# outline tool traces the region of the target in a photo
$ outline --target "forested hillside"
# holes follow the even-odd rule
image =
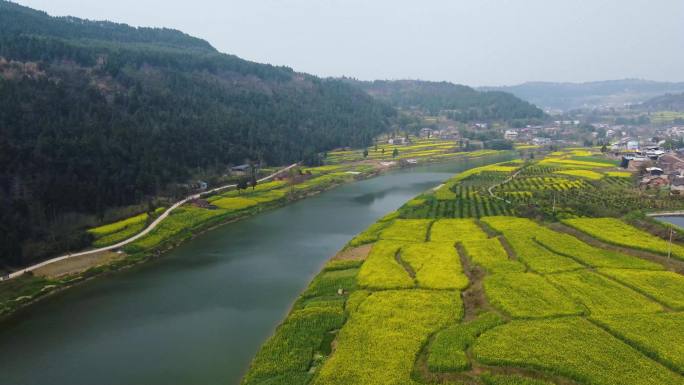
[[[209,43],[173,30],[129,27],[125,25],[68,18],[56,18],[12,3],[0,0],[0,264],[20,265],[67,249],[76,249],[87,243],[78,227],[102,214],[109,208],[141,203],[156,194],[169,194],[170,185],[187,182],[197,175],[222,174],[228,166],[250,159],[278,165],[314,157],[316,153],[340,146],[362,146],[387,129],[394,110],[342,81],[321,79],[286,68],[259,64],[217,52]]]
[[[413,80],[381,81],[365,82],[346,79],[347,81],[363,89],[377,99],[402,109],[420,109],[435,115],[441,112],[449,115],[452,119],[463,122],[476,121],[490,121],[494,120],[509,121],[520,119],[528,119],[541,118],[545,115],[539,108],[508,93],[496,91],[481,92],[467,86],[454,84],[447,82],[434,82]]]
[[[636,106],[634,108],[652,111],[675,111],[680,112],[684,111],[684,93],[680,93],[678,94],[668,94],[660,96],[650,99],[643,103]]]

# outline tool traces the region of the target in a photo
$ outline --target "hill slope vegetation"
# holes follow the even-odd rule
[[[342,81],[321,79],[286,68],[255,63],[217,52],[209,43],[174,30],[130,27],[120,24],[57,17],[0,0],[0,264],[22,264],[65,249],[79,248],[88,242],[76,229],[112,207],[138,204],[158,194],[173,195],[172,186],[206,175],[221,175],[227,166],[250,159],[277,165],[314,157],[316,153],[341,146],[364,146],[386,129],[395,111]]]
[[[467,86],[454,84],[447,82],[434,82],[414,80],[380,81],[367,82],[346,80],[364,90],[372,96],[397,108],[404,109],[419,109],[434,115],[444,113],[454,120],[465,122],[474,121],[490,121],[494,120],[505,121],[520,119],[542,118],[545,114],[539,108],[506,92],[492,91],[481,92]]]

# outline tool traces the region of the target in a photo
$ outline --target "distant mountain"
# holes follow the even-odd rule
[[[671,111],[684,112],[684,93],[680,93],[678,94],[667,94],[650,99],[638,105],[633,106],[636,108],[644,110],[653,111]]]
[[[539,108],[509,93],[497,91],[479,91],[467,86],[454,84],[447,82],[434,82],[415,80],[404,80],[388,81],[380,80],[371,82],[351,80],[347,79],[347,81],[361,88],[375,98],[398,108],[407,109],[421,109],[436,114],[447,110],[456,120],[465,121],[482,121],[495,120],[508,121],[518,119],[542,118],[545,114]]]
[[[251,62],[218,52],[207,42],[170,29],[136,28],[121,24],[52,16],[13,3],[0,0],[0,263],[23,264],[66,249],[78,249],[89,242],[77,230],[113,208],[143,203],[153,196],[174,194],[176,185],[201,176],[222,175],[228,165],[244,162],[247,158],[275,165],[315,158],[317,153],[337,147],[369,145],[374,137],[386,131],[396,111],[343,81],[322,79],[285,68]]]
[[[496,87],[483,87],[482,90],[496,90],[508,92],[548,110],[558,110],[565,111],[583,108],[618,107],[643,102],[651,98],[668,93],[684,92],[684,83],[674,83],[632,79],[616,80],[580,83],[529,82],[514,86]]]

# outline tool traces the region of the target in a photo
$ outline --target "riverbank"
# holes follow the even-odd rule
[[[433,383],[437,382],[503,384],[521,383],[560,384],[584,377],[594,383],[621,384],[679,383],[683,363],[666,358],[682,356],[684,318],[675,311],[684,309],[684,276],[668,260],[684,261],[684,245],[628,224],[624,217],[642,209],[681,210],[684,203],[678,196],[660,196],[645,202],[637,199],[641,192],[632,179],[613,175],[614,167],[577,161],[563,162],[567,157],[590,150],[567,149],[539,161],[511,161],[466,170],[443,183],[443,187],[420,194],[349,241],[349,254],[330,260],[312,280],[255,357],[241,385],[276,383],[362,385],[373,383]],[[648,346],[631,341],[648,341]]]
[[[93,259],[94,266],[79,265],[77,271],[67,272],[58,268],[59,275],[55,276],[28,275],[9,281],[0,282],[0,318],[7,317],[22,308],[33,304],[49,295],[104,274],[110,274],[117,271],[141,264],[156,258],[198,235],[222,225],[256,215],[326,191],[346,183],[371,178],[400,167],[400,162],[388,166],[386,162],[376,162],[377,167],[368,167],[369,162],[357,162],[348,165],[326,166],[306,170],[317,176],[303,179],[301,183],[288,185],[290,193],[278,199],[261,202],[257,205],[233,211],[219,212],[215,210],[208,216],[196,214],[210,212],[194,207],[187,208],[181,207],[178,214],[169,216],[159,228],[132,244],[119,251],[116,258],[109,259],[102,263],[97,259]],[[406,168],[438,162],[466,161],[494,156],[514,156],[512,151],[482,152],[450,154],[449,158],[443,156],[419,158],[417,164],[403,163]],[[248,199],[249,194],[236,196],[234,191],[208,198],[209,201],[227,198]],[[181,227],[177,227],[177,217],[183,220],[192,219]],[[324,183],[310,183],[322,177]],[[267,193],[272,190],[259,191],[259,193]],[[173,232],[168,231],[167,227],[173,227]]]
[[[324,193],[208,231],[149,262],[83,282],[16,313],[0,325],[0,349],[13,353],[0,361],[4,382],[26,385],[52,384],[57,385],[117,385],[121,384],[176,385],[199,383],[206,385],[236,385],[258,348],[290,309],[293,302],[330,256],[334,255],[353,237],[385,214],[396,210],[409,199],[442,183],[455,173],[489,163],[506,161],[511,155],[433,164],[397,170],[353,183],[343,184]]]

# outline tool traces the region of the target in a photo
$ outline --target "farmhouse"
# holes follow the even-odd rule
[[[684,176],[674,176],[670,186],[672,192],[679,194],[682,194],[684,191]]]
[[[516,130],[508,129],[510,130],[506,130],[504,134],[504,138],[508,140],[514,140],[518,138],[518,133]]]

